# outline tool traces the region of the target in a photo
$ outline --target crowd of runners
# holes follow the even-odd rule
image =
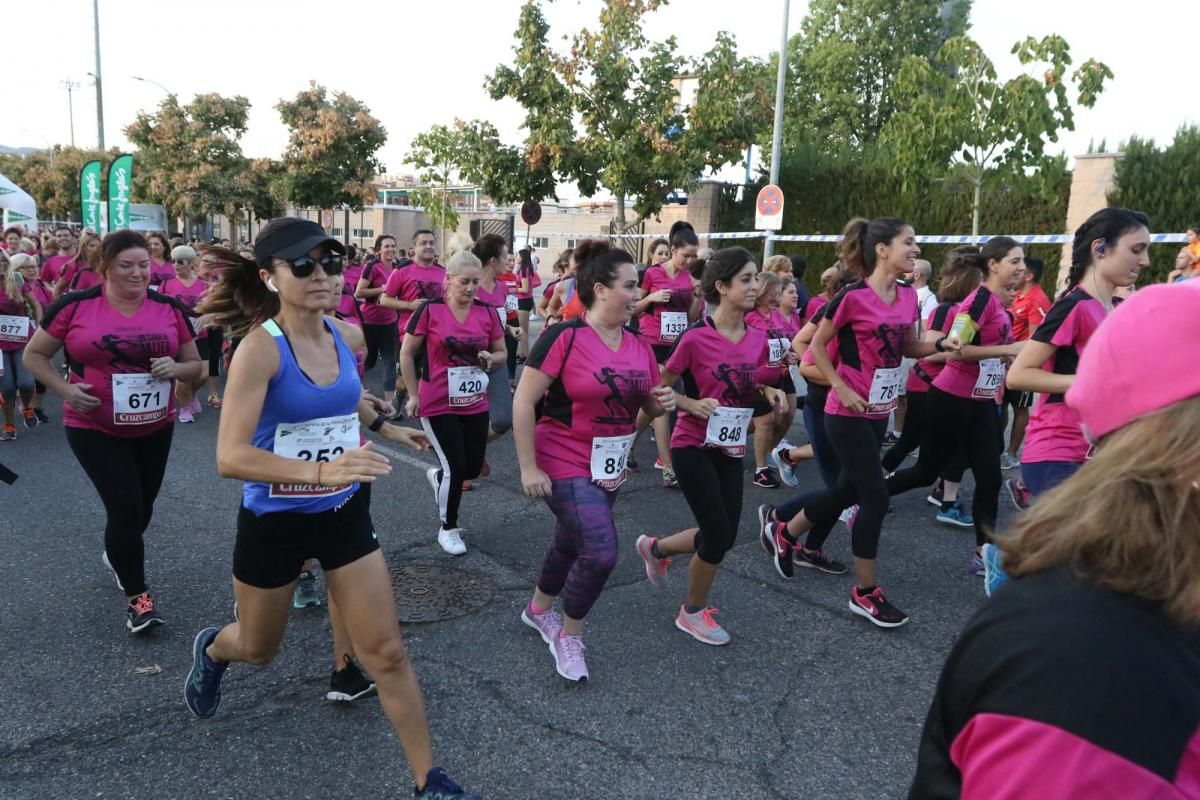
[[[1200,371],[1187,362],[1200,318],[1200,231],[1194,228],[1167,286],[1133,288],[1149,261],[1150,221],[1138,211],[1108,207],[1076,230],[1065,287],[1052,298],[1042,287],[1043,264],[1006,236],[951,250],[940,265],[923,261],[913,226],[895,218],[850,220],[816,294],[805,291],[803,259],[775,255],[761,264],[746,248],[702,249],[694,229],[682,222],[649,247],[646,265],[602,239],[580,241],[543,272],[537,254],[494,235],[453,239],[443,254],[427,229],[403,243],[385,234],[366,253],[331,238],[314,221],[275,219],[247,247],[174,241],[161,234],[118,231],[101,238],[62,227],[37,242],[10,228],[0,254],[3,440],[54,421],[42,406],[47,389],[60,396],[67,442],[106,510],[101,559],[122,592],[127,629],[141,636],[164,622],[146,570],[143,543],[170,455],[174,425],[219,412],[216,463],[221,476],[244,482],[232,562],[235,621],[198,632],[185,694],[193,714],[217,713],[223,673],[233,663],[266,664],[279,650],[290,608],[321,604],[314,577],[323,573],[334,640],[329,699],[350,701],[375,691],[400,740],[422,798],[468,796],[434,762],[420,687],[402,643],[386,567],[370,514],[371,486],[391,468],[363,431],[437,456],[428,472],[431,536],[448,555],[464,555],[472,543],[459,518],[477,480],[518,481],[525,495],[545,499],[547,549],[520,620],[535,631],[564,680],[588,680],[583,624],[622,554],[613,509],[628,474],[639,469],[632,447],[652,434],[665,502],[685,502],[696,525],[683,531],[640,531],[627,556],[641,558],[649,586],[661,591],[674,560],[686,559],[687,580],[674,625],[699,642],[720,647],[732,641],[708,599],[724,558],[739,538],[745,484],[796,494],[756,510],[764,569],[783,579],[827,580],[850,572],[847,609],[881,629],[905,625],[904,599],[885,594],[879,577],[895,554],[886,534],[890,496],[918,490],[938,508],[931,522],[973,529],[961,563],[989,594],[1011,581],[981,612],[950,658],[925,732],[918,778],[934,797],[990,771],[1004,736],[1021,736],[1093,761],[1144,787],[1170,765],[1148,764],[1135,750],[1086,751],[1093,721],[1038,718],[1019,688],[986,683],[980,664],[1017,637],[1058,652],[1051,624],[1019,625],[1053,602],[1069,625],[1085,617],[1102,586],[1113,639],[1177,666],[1199,658],[1186,623],[1200,612],[1200,460],[1183,430],[1200,436]],[[1195,669],[1172,686],[1185,699],[1160,711],[1174,719],[1200,713]],[[520,475],[492,472],[486,451],[511,432]],[[1022,510],[1015,533],[999,537],[995,524],[1002,492]],[[852,564],[833,559],[824,546],[840,523],[849,531]],[[1144,462],[1129,459],[1139,431],[1184,443],[1146,445]],[[1010,657],[1054,672],[1033,644]],[[1143,599],[1167,609],[1159,627],[1147,631]],[[975,486],[970,509],[958,503],[958,486],[969,469]],[[797,466],[814,459],[821,484],[800,485]],[[1112,537],[1133,523],[1159,527],[1123,541]],[[800,446],[787,439],[798,411],[808,438]],[[1124,488],[1111,470],[1140,471]],[[1076,739],[1053,740],[1050,724]],[[1082,565],[1090,585],[1066,568]]]

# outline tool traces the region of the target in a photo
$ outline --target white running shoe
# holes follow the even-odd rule
[[[461,555],[465,554],[467,550],[466,546],[461,537],[462,529],[459,528],[449,530],[441,529],[438,534],[438,542],[445,552],[452,555]]]
[[[115,570],[109,560],[106,551],[102,551],[102,562],[111,572],[118,588],[124,593],[124,588]]]

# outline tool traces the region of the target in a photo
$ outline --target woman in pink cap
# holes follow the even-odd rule
[[[1120,306],[1093,334],[1064,399],[1096,447],[1090,460],[1021,517],[1014,532],[998,541],[1012,580],[986,602],[960,635],[945,664],[923,734],[911,797],[930,798],[1161,798],[1196,797],[1200,788],[1200,447],[1200,377],[1192,344],[1200,335],[1200,285],[1158,285],[1145,288]]]

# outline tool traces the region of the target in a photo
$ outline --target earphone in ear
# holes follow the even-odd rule
[[[279,291],[273,280],[273,277],[268,277],[266,284],[269,290],[277,294]]]
[[[1103,254],[1104,252],[1104,245],[1102,241],[1101,243],[1097,244],[1096,248],[1096,252],[1099,254]]]

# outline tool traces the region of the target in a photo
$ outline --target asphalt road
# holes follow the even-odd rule
[[[521,495],[510,437],[488,450],[493,474],[465,496],[462,516],[469,553],[456,559],[437,547],[434,502],[421,470],[434,456],[406,454],[374,489],[373,516],[388,561],[451,563],[494,582],[495,594],[483,610],[445,622],[405,626],[405,639],[423,682],[439,764],[486,798],[867,798],[904,796],[911,777],[919,734],[942,662],[955,636],[982,598],[981,581],[966,574],[973,533],[937,525],[922,492],[895,499],[881,546],[880,581],[913,621],[897,631],[881,631],[846,610],[850,578],[799,573],[791,583],[778,578],[756,540],[753,509],[760,502],[779,502],[789,491],[747,487],[742,532],[717,581],[712,601],[734,640],[727,648],[709,648],[674,629],[673,619],[684,594],[685,564],[676,563],[664,592],[651,589],[632,544],[639,533],[662,535],[693,525],[681,493],[660,488],[648,438],[636,453],[644,468],[623,487],[616,509],[622,541],[622,559],[586,625],[591,683],[570,686],[557,676],[544,644],[518,620],[554,526],[547,508]],[[0,589],[4,647],[0,648],[0,798],[296,798],[409,796],[411,782],[397,741],[374,697],[347,708],[324,701],[331,663],[328,618],[323,608],[295,611],[277,661],[262,669],[236,664],[225,676],[222,708],[212,720],[193,719],[181,696],[196,630],[231,620],[230,566],[240,484],[217,477],[213,455],[218,413],[207,409],[193,425],[177,426],[172,457],[147,540],[147,576],[168,624],[143,637],[126,634],[122,597],[101,561],[103,516],[99,500],[66,446],[56,400],[47,405],[55,421],[0,446],[0,460],[22,476],[14,487],[0,486],[0,538],[6,567]],[[848,535],[840,526],[828,545],[835,557],[849,561]],[[803,467],[802,488],[817,485],[815,468]]]

